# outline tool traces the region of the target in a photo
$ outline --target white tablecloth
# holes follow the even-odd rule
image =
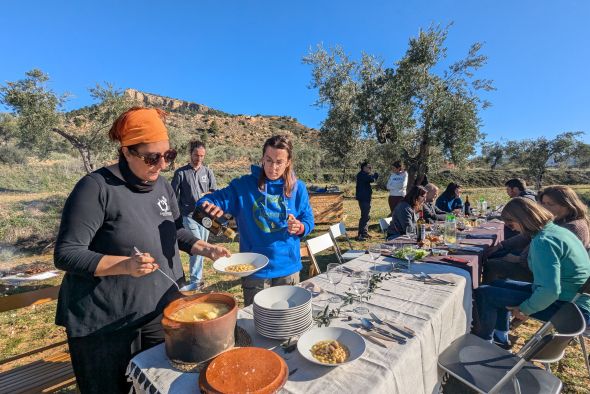
[[[291,376],[281,392],[286,393],[413,393],[432,393],[437,390],[440,376],[437,366],[437,357],[453,340],[469,331],[471,320],[471,279],[467,271],[449,266],[419,263],[412,266],[412,272],[425,272],[455,282],[456,286],[426,284],[413,280],[409,274],[395,274],[396,278],[382,282],[381,287],[372,294],[368,304],[370,310],[412,328],[418,335],[403,345],[387,341],[388,348],[383,348],[369,341],[364,355],[353,362],[337,367],[323,367],[309,362],[296,351],[286,354],[278,346],[274,350],[286,360],[290,371],[297,369]],[[128,368],[128,374],[137,392],[162,393],[198,393],[198,373],[183,373],[173,369],[169,364],[162,344],[146,351],[133,358]],[[250,334],[254,346],[272,348],[281,342],[262,337],[256,333],[253,322],[252,309],[248,307],[238,312],[238,324]],[[309,280],[323,288],[324,293],[314,299],[314,309],[327,305],[325,300],[334,289],[323,273]],[[372,266],[367,255],[346,264],[347,267],[368,269]],[[352,328],[359,320],[334,319],[330,325]],[[346,277],[335,289],[340,295],[349,290],[350,278]],[[350,306],[344,309],[354,316]]]

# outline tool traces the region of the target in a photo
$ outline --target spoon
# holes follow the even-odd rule
[[[161,273],[167,278],[175,285],[179,292],[182,292],[180,287],[173,278],[172,278],[164,272],[159,268],[156,269]],[[137,255],[142,255],[143,253],[139,251],[139,249],[138,248],[134,246],[134,250]],[[188,290],[184,288],[187,286],[184,286],[183,289],[186,290]]]

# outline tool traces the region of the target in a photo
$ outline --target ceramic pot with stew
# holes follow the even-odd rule
[[[165,338],[165,348],[167,356],[174,361],[188,363],[197,363],[208,360],[228,349],[233,347],[235,342],[234,333],[237,317],[238,304],[234,297],[226,293],[211,293],[207,294],[199,294],[174,300],[164,309],[162,321]]]

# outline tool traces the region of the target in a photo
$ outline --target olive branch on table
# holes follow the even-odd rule
[[[318,326],[318,327],[329,326],[333,318],[340,317],[341,309],[352,304],[356,301],[369,300],[371,296],[380,286],[383,281],[392,278],[392,273],[373,273],[369,281],[368,291],[365,296],[360,296],[347,291],[345,292],[345,296],[343,296],[341,304],[335,309],[330,309],[330,305],[328,304],[321,313],[313,317],[313,319]],[[351,319],[350,315],[348,319]]]

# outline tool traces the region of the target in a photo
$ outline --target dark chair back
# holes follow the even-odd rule
[[[590,275],[586,282],[582,286],[578,292],[580,294],[585,294],[590,295]]]
[[[578,336],[585,331],[586,327],[585,320],[578,307],[573,302],[568,302],[561,307],[553,316],[548,323],[556,332],[546,334],[523,355],[523,358],[529,361],[533,360],[550,362],[552,360],[557,360],[563,357],[564,352],[570,341]]]

